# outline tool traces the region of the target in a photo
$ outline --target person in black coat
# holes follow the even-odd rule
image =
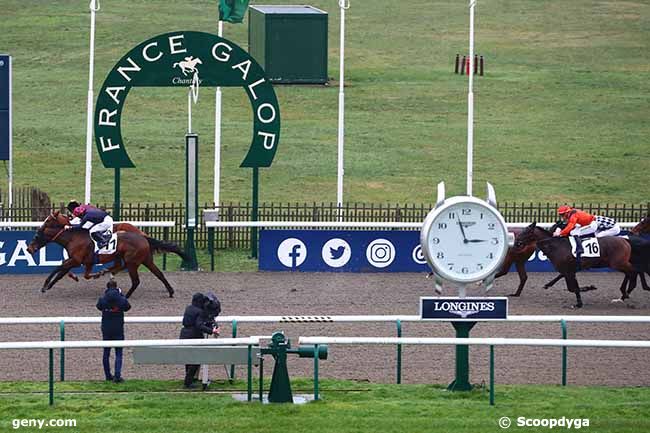
[[[103,340],[124,340],[124,312],[128,311],[131,307],[127,299],[122,293],[115,281],[111,279],[107,284],[107,287],[103,296],[99,298],[96,306],[102,313],[102,317],[101,328]],[[110,348],[103,348],[103,366],[106,380],[118,383],[123,382],[121,374],[123,355],[123,348],[115,348],[115,366],[114,375],[111,374],[110,367]]]
[[[219,328],[215,320],[221,310],[220,302],[214,293],[210,292],[206,295],[197,292],[193,295],[191,304],[186,307],[183,317],[182,323],[183,327],[180,333],[180,339],[197,339],[204,338],[204,334],[218,336],[219,334]],[[184,387],[189,388],[194,388],[193,380],[201,365],[195,364],[186,364],[185,369]]]

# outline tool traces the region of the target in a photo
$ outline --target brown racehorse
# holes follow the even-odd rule
[[[113,228],[113,232],[124,231],[137,233],[144,237],[148,237],[146,233],[142,231],[133,225],[129,223],[118,223],[120,224],[115,224]],[[99,274],[91,274],[92,266],[88,267],[90,268],[86,268],[84,277],[85,279],[96,278],[100,276]],[[78,283],[79,279],[74,273],[70,272],[66,275]]]
[[[642,237],[642,239],[648,239],[645,235],[650,234],[650,214],[641,219],[641,221],[630,230],[631,234]],[[642,252],[636,263],[632,262],[642,271],[637,274],[640,276],[642,289],[650,291],[650,287],[645,280],[644,272],[650,274],[650,270],[646,258]],[[631,283],[630,281],[630,287],[628,291],[628,296],[636,286],[636,273]],[[630,242],[638,246],[642,241],[639,239],[630,238]],[[624,284],[627,282],[628,278],[626,275],[624,282]],[[642,245],[640,249],[644,249]]]
[[[526,263],[530,257],[536,250],[536,246],[537,240],[544,238],[542,234],[536,234],[536,232],[532,232],[516,231],[515,244],[508,251],[500,270],[495,276],[495,279],[505,275],[509,272],[510,267],[514,264],[518,273],[519,279],[519,285],[516,292],[508,296],[516,297],[520,296],[527,281],[527,272],[525,267]],[[563,278],[562,274],[558,276],[544,285],[544,288],[547,289],[558,281]],[[584,287],[583,291],[596,289],[592,286]],[[559,225],[557,224],[551,228],[551,233]]]
[[[100,264],[115,262],[110,268],[103,270],[97,274],[90,273],[95,260],[94,245],[87,230],[65,230],[65,226],[69,223],[68,218],[57,211],[49,215],[43,224],[38,230],[27,249],[32,254],[49,242],[55,242],[63,246],[67,251],[69,258],[50,274],[44,283],[41,292],[47,291],[73,268],[83,265],[86,271],[84,277],[89,278],[98,277],[109,272],[113,274],[127,268],[132,284],[126,295],[129,298],[140,282],[137,270],[140,265],[146,266],[165,285],[170,297],[173,297],[174,290],[161,272],[153,262],[153,252],[172,252],[184,258],[184,253],[174,244],[162,242],[152,238],[143,236],[136,232],[117,232],[117,251],[113,254],[102,254],[98,256]]]
[[[650,234],[650,214],[642,218],[640,222],[634,227],[629,231],[632,233],[638,235],[646,234]]]
[[[650,274],[650,270],[648,266],[648,255],[650,251],[646,251],[650,246],[646,242],[647,239],[642,236],[650,233],[650,215],[644,217],[634,228],[630,229],[630,234],[642,237],[640,238],[628,235],[628,240],[632,247],[632,264],[638,271],[631,278],[626,275],[622,283],[621,288],[627,287],[627,298],[637,285],[637,275],[640,277],[642,288],[650,292],[650,287],[647,283],[643,272]],[[547,289],[563,277],[560,276],[544,285],[544,288]],[[564,221],[559,221],[554,227],[564,228]],[[588,287],[595,289],[592,285]],[[553,228],[549,231],[553,232]]]
[[[576,295],[576,302],[575,307],[579,308],[583,306],[580,294],[581,290],[576,279],[577,263],[571,251],[571,245],[567,237],[553,237],[552,233],[540,227],[533,223],[522,232],[530,235],[534,232],[543,237],[537,241],[537,246],[548,258],[558,272],[564,277],[568,290]],[[583,257],[580,264],[582,269],[609,267],[624,273],[630,278],[637,272],[631,263],[632,247],[626,239],[618,237],[609,236],[599,238],[600,257]],[[622,301],[628,298],[628,293],[624,284],[620,288]]]
[[[504,276],[509,272],[510,267],[514,264],[518,273],[519,279],[519,285],[516,292],[508,296],[519,297],[527,280],[527,273],[525,267],[527,260],[536,249],[536,241],[527,244],[517,244],[517,241],[514,246],[509,248],[505,259],[499,271],[494,277],[497,278]],[[516,232],[516,240],[520,233]]]

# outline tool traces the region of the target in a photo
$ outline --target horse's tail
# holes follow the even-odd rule
[[[189,257],[182,251],[180,247],[175,244],[158,240],[150,237],[146,237],[149,244],[152,252],[165,253],[174,253],[181,257],[184,260],[188,261]]]

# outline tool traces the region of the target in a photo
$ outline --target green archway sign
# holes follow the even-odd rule
[[[276,95],[261,66],[244,50],[232,42],[209,33],[190,31],[177,31],[159,35],[137,45],[119,60],[109,73],[97,98],[94,119],[95,142],[104,166],[108,168],[130,168],[136,166],[127,153],[121,133],[121,115],[130,89],[134,87],[178,87],[189,88],[196,74],[200,86],[243,87],[249,96],[253,113],[253,135],[251,145],[240,167],[257,168],[270,166],[276,152],[280,136],[280,112]]]

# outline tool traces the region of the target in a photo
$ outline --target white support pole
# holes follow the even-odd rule
[[[89,69],[87,105],[87,117],[86,140],[86,153],[85,188],[84,203],[89,203],[91,199],[92,161],[92,141],[93,133],[92,129],[93,121],[93,106],[94,98],[93,89],[94,67],[94,52],[95,30],[95,19],[96,13],[100,8],[99,0],[90,0],[89,6],[91,17],[90,40]]]
[[[350,8],[349,0],[339,0],[340,12],[340,62],[339,85],[338,114],[338,155],[337,178],[337,205],[339,212],[339,217],[341,217],[341,211],[343,203],[343,188],[344,166],[344,57],[345,59],[344,50],[345,20],[345,10]]]
[[[220,200],[220,170],[221,148],[221,128],[222,106],[222,96],[221,87],[217,87],[215,95],[215,130],[214,134],[215,144],[214,167],[214,184],[213,201],[215,206],[219,206]],[[218,36],[223,37],[223,21],[219,20],[218,25]]]
[[[473,95],[473,77],[474,39],[474,11],[476,3],[476,0],[470,0],[469,8],[470,10],[469,57],[468,61],[469,67],[468,111],[467,126],[468,131],[467,134],[467,195],[472,197],[473,167]]]
[[[9,98],[8,105],[9,141],[8,158],[9,156],[8,169],[8,201],[9,215],[12,215],[13,195],[13,155],[12,110],[12,57],[8,55],[8,67],[9,77],[8,88]],[[6,220],[10,222],[10,219]]]

